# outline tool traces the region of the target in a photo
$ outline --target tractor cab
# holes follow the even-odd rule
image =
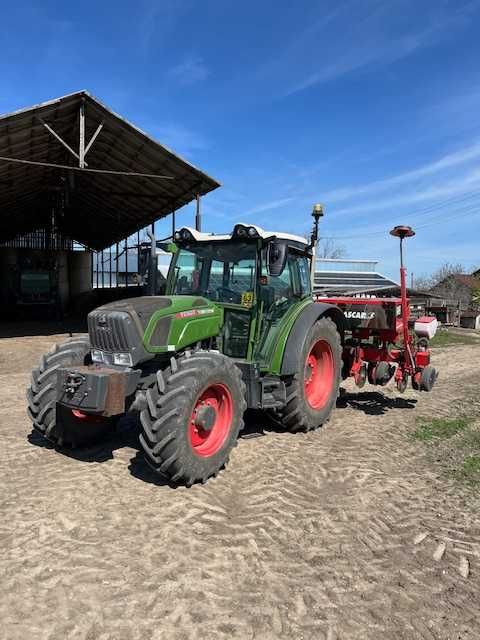
[[[184,228],[174,233],[175,249],[167,280],[166,295],[197,296],[205,298],[223,308],[222,352],[231,357],[266,362],[278,328],[291,307],[296,306],[301,299],[311,299],[310,272],[309,262],[311,251],[307,240],[299,236],[266,232],[258,226],[237,224],[230,235],[217,235],[202,233],[190,228]]]

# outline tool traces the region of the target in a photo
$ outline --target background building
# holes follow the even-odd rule
[[[200,219],[198,202],[201,196],[217,188],[219,183],[157,142],[115,113],[84,90],[26,109],[0,117],[0,302],[6,316],[29,310],[34,316],[46,307],[62,312],[73,300],[97,288],[122,287],[118,295],[125,296],[125,287],[139,289],[133,274],[138,272],[138,249],[142,229],[167,216],[172,217],[172,231],[175,225],[175,211],[189,202],[197,201],[197,225]]]

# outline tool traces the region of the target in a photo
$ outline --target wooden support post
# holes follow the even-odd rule
[[[196,194],[196,207],[195,224],[195,228],[197,231],[201,231],[201,198],[200,194]]]
[[[104,126],[104,122],[102,122],[97,128],[89,142],[85,148],[84,154],[84,158],[92,146],[103,127]]]
[[[41,117],[37,116],[39,120],[42,124],[66,149],[79,161],[79,155],[54,131],[52,127],[45,122]],[[14,160],[17,162],[19,160]],[[66,168],[71,168],[67,166]],[[83,164],[86,166],[86,163]]]
[[[83,169],[85,166],[85,105],[83,99],[80,105],[79,120],[79,167]]]
[[[115,259],[116,269],[115,282],[115,286],[118,287],[118,283],[119,263],[119,244],[117,241],[116,246],[116,252]]]
[[[141,232],[137,231],[137,271],[136,269],[137,275],[137,286],[140,286],[140,282],[141,278],[140,277],[140,233]]]
[[[128,240],[129,239],[125,238],[124,243],[125,263],[125,286],[128,287]]]

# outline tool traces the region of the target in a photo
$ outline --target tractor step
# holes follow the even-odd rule
[[[261,409],[278,409],[284,407],[286,403],[286,389],[283,381],[276,378],[265,377],[261,379]]]
[[[246,386],[246,396],[248,408],[255,409],[279,409],[285,406],[286,402],[286,388],[284,382],[277,377],[271,376],[261,376],[257,363],[250,363],[240,360],[236,360],[235,364],[241,370],[243,379]]]

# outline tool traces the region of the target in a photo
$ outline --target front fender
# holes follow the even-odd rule
[[[298,365],[298,354],[302,349],[309,330],[316,321],[323,317],[330,317],[336,324],[341,337],[346,327],[346,320],[342,311],[336,306],[332,304],[319,302],[313,302],[305,307],[304,307],[296,319],[288,335],[284,348],[280,375],[292,375],[296,372]]]

